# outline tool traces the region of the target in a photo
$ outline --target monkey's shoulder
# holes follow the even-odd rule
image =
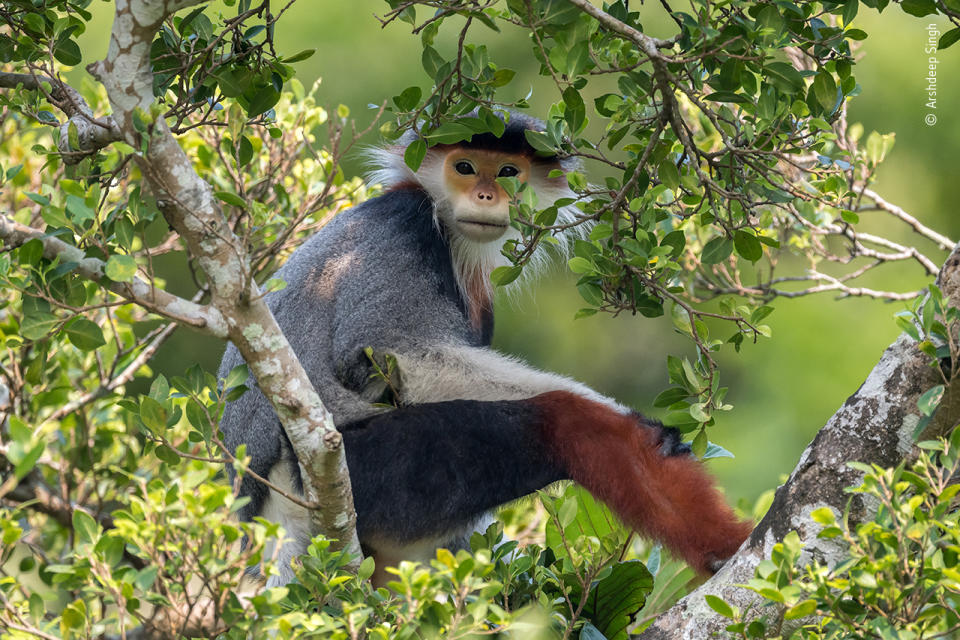
[[[332,310],[342,321],[357,322],[356,314],[395,318],[394,323],[411,314],[420,317],[429,310],[430,315],[452,313],[459,319],[464,305],[455,278],[449,244],[434,219],[433,204],[426,192],[414,189],[397,189],[341,213],[298,248],[276,275],[287,283],[287,288],[268,295],[268,301],[275,314],[292,313],[300,323],[305,313],[315,318]]]
[[[357,258],[389,260],[448,251],[446,241],[434,221],[432,201],[426,193],[417,189],[400,189],[386,193],[340,213],[296,250],[278,275],[284,277],[305,269],[310,270],[332,258],[342,257],[346,260]]]
[[[362,203],[339,214],[310,239],[310,243],[328,238],[341,242],[345,241],[350,245],[361,243],[375,244],[379,242],[395,243],[406,238],[416,238],[424,235],[433,236],[438,235],[433,214],[433,204],[428,194],[420,189],[409,188],[392,190]]]

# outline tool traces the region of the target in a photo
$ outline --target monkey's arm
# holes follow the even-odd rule
[[[734,516],[701,464],[691,457],[676,433],[633,413],[614,420],[597,412],[595,403],[561,390],[521,401],[455,401],[403,408],[342,427],[356,506],[360,539],[377,555],[377,544],[408,545],[421,540],[437,540],[476,521],[486,510],[520,497],[560,479],[570,477],[607,503],[630,527],[665,544],[700,572],[711,573],[738,548],[753,527]]]
[[[567,391],[576,396],[601,405],[619,414],[630,413],[629,409],[583,384],[564,376],[536,369],[516,359],[501,354],[490,348],[453,344],[436,344],[428,348],[382,349],[396,357],[400,372],[400,400],[405,405],[461,399],[480,400],[519,400],[552,391]]]

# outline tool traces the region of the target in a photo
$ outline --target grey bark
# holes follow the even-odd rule
[[[750,580],[760,562],[769,557],[773,546],[791,531],[797,531],[804,546],[801,562],[814,558],[825,564],[834,564],[843,558],[844,549],[832,540],[816,538],[821,527],[810,518],[811,511],[827,506],[840,516],[850,500],[849,523],[854,526],[872,516],[872,507],[859,493],[852,496],[843,489],[859,482],[862,474],[846,465],[852,460],[886,467],[895,466],[914,455],[913,434],[920,420],[917,401],[926,390],[942,382],[940,375],[908,335],[901,335],[885,352],[859,389],[840,407],[801,455],[787,482],[778,489],[770,509],[740,550],[720,572],[658,617],[651,626],[635,637],[645,640],[697,640],[723,636],[723,629],[731,622],[708,607],[703,596],[710,594],[718,596],[743,610],[756,610],[764,601],[755,593],[739,586]],[[944,433],[960,419],[960,386],[955,381],[947,389],[938,411],[923,438]],[[960,256],[956,247],[941,270],[937,283],[954,306],[960,298]],[[765,606],[762,613],[778,615],[776,610]]]
[[[293,351],[262,298],[252,275],[243,244],[231,229],[209,185],[200,178],[159,114],[152,121],[146,144],[134,125],[134,111],[149,115],[154,104],[149,46],[164,19],[178,10],[200,3],[200,0],[117,0],[107,58],[90,66],[88,70],[104,84],[113,109],[113,117],[127,143],[145,151],[134,156],[167,222],[178,231],[207,277],[212,307],[225,318],[228,336],[242,354],[265,396],[270,400],[290,440],[303,469],[305,497],[322,508],[310,511],[314,531],[338,540],[338,546],[361,558],[361,552],[355,529],[355,513],[341,437]]]

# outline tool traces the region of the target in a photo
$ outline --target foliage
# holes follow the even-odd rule
[[[652,318],[668,313],[677,331],[694,341],[697,358],[671,356],[667,368],[672,386],[657,398],[656,406],[668,409],[666,423],[696,433],[694,451],[704,453],[713,411],[729,409],[713,355],[725,344],[740,345],[771,334],[764,320],[773,310],[771,299],[825,291],[899,299],[915,298],[918,292],[873,291],[850,282],[899,253],[893,244],[857,230],[860,211],[871,209],[864,197],[878,165],[893,145],[893,137],[846,124],[846,102],[860,93],[855,77],[856,47],[868,34],[854,26],[861,2],[758,3],[691,3],[689,10],[669,9],[677,31],[669,40],[644,35],[641,13],[622,0],[604,5],[600,20],[580,2],[517,0],[476,3],[394,0],[383,21],[408,21],[422,40],[424,69],[434,82],[428,95],[413,86],[394,97],[388,108],[396,117],[380,129],[388,137],[415,127],[427,144],[452,143],[500,126],[493,115],[516,73],[497,63],[488,47],[470,43],[470,29],[520,27],[529,31],[533,54],[555,89],[544,132],[527,134],[538,150],[583,160],[602,175],[603,184],[589,184],[584,170],[566,175],[575,196],[542,210],[529,187],[502,181],[514,200],[514,223],[524,236],[503,249],[514,265],[494,272],[494,281],[503,285],[515,279],[538,245],[556,231],[557,207],[574,204],[590,231],[575,242],[568,267],[580,276],[577,287],[587,305],[577,315],[628,311]],[[456,50],[442,54],[437,35],[459,16]],[[780,274],[791,256],[800,256],[809,269],[803,274]],[[416,169],[425,145],[406,159]],[[420,4],[432,11],[426,18],[417,18]],[[887,3],[861,3],[883,11]],[[933,275],[937,267],[930,261],[923,267]],[[508,104],[523,109],[526,97]]]
[[[402,562],[399,568],[387,570],[395,576],[386,589],[375,590],[363,579],[374,570],[369,559],[358,577],[340,570],[342,559],[326,551],[326,542],[317,539],[297,575],[301,583],[289,585],[291,604],[307,607],[339,601],[342,612],[332,616],[327,610],[312,622],[325,633],[340,631],[372,637],[417,637],[441,634],[454,637],[506,629],[553,628],[567,638],[576,631],[583,637],[625,638],[634,616],[644,605],[653,587],[653,577],[645,564],[634,558],[612,565],[612,561],[632,554],[632,537],[625,534],[608,511],[581,490],[570,487],[559,497],[541,496],[548,516],[545,544],[529,544],[520,551],[516,540],[504,542],[499,526],[494,524],[484,535],[474,533],[471,552],[439,550],[430,571],[416,563]]]
[[[767,607],[744,613],[718,598],[710,597],[711,608],[734,621],[727,629],[734,638],[790,638],[807,640],[841,638],[912,639],[954,637],[960,628],[960,515],[956,508],[956,497],[960,488],[955,479],[960,466],[960,429],[955,429],[950,440],[920,442],[922,452],[914,464],[888,469],[857,463],[848,464],[864,473],[862,484],[848,490],[867,499],[875,514],[857,526],[849,525],[848,512],[839,517],[829,506],[814,510],[810,516],[823,527],[818,537],[833,540],[844,546],[846,558],[832,566],[824,566],[818,560],[806,558],[795,531],[774,547],[770,559],[761,563],[747,587],[763,597],[775,613],[767,615]]]
[[[945,299],[941,290],[935,285],[930,285],[926,296],[918,300],[908,309],[897,314],[897,323],[904,333],[916,341],[919,350],[929,358],[931,367],[939,373],[944,382],[926,390],[917,402],[921,417],[914,431],[914,439],[919,438],[930,423],[944,396],[946,387],[957,374],[957,368],[960,361],[960,345],[957,340],[957,328],[960,323],[960,310]]]
[[[772,299],[823,291],[911,300],[919,294],[856,287],[853,280],[882,264],[910,259],[932,274],[936,263],[917,249],[859,230],[861,211],[884,211],[943,248],[946,240],[872,195],[868,186],[894,138],[846,126],[846,103],[860,92],[854,75],[856,44],[868,35],[852,25],[862,6],[884,9],[886,2],[692,2],[688,11],[667,8],[677,30],[668,40],[645,36],[640,14],[623,0],[602,6],[561,0],[391,1],[382,21],[408,21],[420,37],[431,90],[409,87],[358,128],[342,105],[330,114],[316,85],[307,91],[294,77],[293,64],[311,52],[278,52],[270,3],[236,0],[182,12],[162,23],[151,48],[156,105],[133,116],[141,134],[163,118],[199,174],[207,180],[250,257],[247,275],[270,289],[284,285],[266,278],[295,245],[337,213],[370,195],[359,179],[346,177],[338,166],[360,132],[390,112],[380,131],[391,140],[414,128],[423,138],[410,146],[405,160],[415,168],[429,146],[501,129],[501,107],[525,108],[528,97],[509,99],[517,74],[469,37],[475,28],[528,30],[533,56],[556,89],[543,131],[528,136],[533,147],[590,163],[603,182],[591,185],[585,168],[567,174],[573,197],[542,210],[531,188],[506,180],[522,239],[503,248],[512,265],[493,273],[499,285],[514,279],[540,243],[555,241],[557,206],[576,205],[583,228],[569,261],[588,315],[600,311],[668,317],[694,343],[695,357],[672,356],[666,365],[672,386],[657,398],[670,424],[694,432],[694,450],[710,457],[706,433],[716,411],[729,409],[714,358],[720,347],[768,336]],[[226,452],[215,429],[225,403],[243,392],[247,372],[236,369],[223,381],[195,366],[171,380],[153,375],[148,362],[179,324],[197,326],[197,320],[128,301],[140,283],[156,296],[189,289],[198,301],[209,294],[206,277],[162,215],[162,204],[143,190],[142,149],[112,139],[90,149],[81,138],[75,120],[110,111],[104,90],[86,79],[78,91],[61,83],[61,72],[83,60],[77,39],[91,19],[90,0],[9,0],[0,4],[0,219],[42,232],[30,239],[5,236],[0,259],[0,617],[3,637],[100,637],[140,625],[171,637],[216,632],[229,636],[413,637],[548,628],[565,636],[623,638],[640,610],[645,621],[689,589],[691,571],[635,544],[592,498],[572,489],[544,500],[542,530],[526,505],[510,508],[536,539],[521,550],[493,530],[473,539],[473,551],[439,552],[431,568],[402,564],[388,589],[373,589],[364,579],[374,569],[367,561],[358,576],[344,570],[349,559],[318,537],[298,573],[299,583],[246,597],[241,586],[247,568],[272,572],[270,548],[281,533],[268,521],[238,524],[230,516],[241,505],[220,472],[227,463],[245,473],[244,451]],[[832,594],[852,586],[791,573],[797,550],[788,538],[762,574],[778,594],[796,582],[821,613],[832,613],[824,624],[861,624]],[[934,288],[902,321],[932,358],[954,353],[949,312]],[[900,470],[883,477],[891,506],[868,534],[840,530],[853,550],[889,543],[903,504],[912,504],[901,481],[933,483],[932,476]],[[943,541],[956,530],[955,516],[944,512],[922,521],[914,505],[902,544]],[[931,552],[923,575],[945,575],[953,541]],[[957,13],[943,3],[910,2],[903,7],[918,16],[938,11],[955,22]],[[895,571],[877,556],[864,555],[856,570]],[[135,398],[125,389],[136,376],[150,380],[149,391]],[[446,52],[440,33],[456,23],[457,46]],[[934,390],[919,408],[929,417],[940,400]],[[49,238],[63,243],[53,258],[44,246]],[[944,33],[943,48],[957,41],[957,29]],[[884,586],[899,585],[904,575],[888,574]],[[430,17],[418,21],[417,4],[430,8]],[[395,367],[387,361],[379,372],[388,381]],[[800,259],[808,270],[784,276]]]

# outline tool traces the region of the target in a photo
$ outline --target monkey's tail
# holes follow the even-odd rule
[[[628,525],[644,535],[658,540],[681,557],[698,572],[710,574],[722,566],[722,562],[734,554],[753,529],[752,524],[738,519],[726,503],[701,463],[688,455],[671,455],[662,427],[641,421],[637,416],[625,415],[603,405],[568,392],[549,392],[532,399],[545,414],[541,429],[547,447],[574,480],[611,507]]]

